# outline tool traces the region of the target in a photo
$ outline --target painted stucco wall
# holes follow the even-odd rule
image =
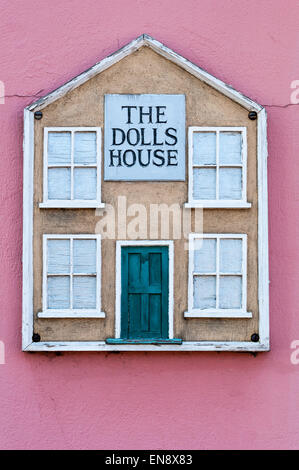
[[[5,87],[5,100],[0,100],[0,161],[0,352],[5,348],[5,364],[0,364],[0,449],[65,448],[161,449],[174,448],[210,449],[223,448],[299,448],[299,366],[291,362],[291,343],[299,338],[299,194],[298,187],[299,109],[290,83],[299,80],[299,6],[297,1],[237,0],[126,0],[64,0],[40,1],[2,0],[0,7],[0,85]],[[22,157],[23,108],[144,32],[149,34],[266,107],[269,119],[269,200],[271,352],[254,355],[243,353],[107,353],[31,354],[21,353]]]

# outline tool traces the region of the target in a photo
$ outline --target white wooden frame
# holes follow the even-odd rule
[[[99,62],[89,69],[54,91],[30,105],[24,111],[24,137],[23,206],[23,304],[22,349],[26,351],[153,351],[265,351],[269,350],[269,302],[268,217],[267,172],[267,118],[265,109],[260,105],[170,49],[161,43],[147,35],[143,34],[118,51]],[[255,111],[257,115],[257,123],[258,195],[258,263],[259,338],[259,342],[243,341],[184,341],[182,345],[115,345],[107,344],[103,341],[57,341],[33,342],[33,204],[34,134],[34,112],[39,111],[90,79],[144,46],[148,47],[229,98],[249,111]]]
[[[251,203],[247,202],[247,131],[246,127],[217,127],[189,127],[188,132],[188,201],[184,207],[191,208],[201,207],[206,208],[251,208]],[[196,132],[216,132],[216,161],[215,165],[205,165],[195,164],[193,161],[193,137]],[[242,136],[242,164],[219,164],[219,134],[222,132],[239,132]],[[219,168],[242,168],[242,198],[238,200],[233,200],[219,199]],[[216,200],[193,199],[193,168],[216,168]]]
[[[213,233],[207,234],[191,233],[189,236],[189,257],[188,280],[188,311],[184,313],[185,318],[252,318],[252,313],[247,311],[247,234],[225,234]],[[218,308],[212,309],[207,309],[203,310],[194,308],[193,304],[194,300],[194,289],[193,278],[195,275],[206,276],[215,275],[216,279],[216,305],[219,300],[219,277],[225,275],[238,276],[242,276],[242,305],[241,309],[222,309]],[[242,273],[220,273],[219,262],[219,245],[221,239],[235,239],[242,240]],[[194,246],[196,241],[201,239],[216,239],[216,272],[212,274],[210,273],[194,273]]]
[[[102,208],[106,206],[101,201],[101,127],[44,127],[43,158],[43,202],[39,204],[39,208]],[[50,132],[67,132],[71,133],[71,160],[70,164],[54,164],[49,166],[48,161],[48,136]],[[52,199],[48,199],[48,168],[71,168],[71,200]],[[96,188],[97,192],[97,198],[94,200],[82,200],[73,198],[74,184],[74,168],[95,168],[97,172]],[[97,152],[96,163],[86,164],[82,164],[74,163],[74,136],[76,132],[96,132]]]
[[[167,246],[169,255],[169,272],[168,317],[169,322],[168,323],[169,327],[168,331],[169,339],[173,339],[173,310],[174,306],[173,302],[174,290],[174,243],[170,240],[123,240],[116,242],[116,267],[115,271],[116,275],[116,281],[115,288],[116,292],[115,303],[115,338],[120,338],[121,332],[121,249],[125,246]]]
[[[101,234],[94,235],[82,234],[78,235],[74,234],[43,234],[43,292],[42,297],[43,311],[38,313],[38,318],[105,318],[105,313],[101,311]],[[48,246],[47,244],[48,240],[70,240],[70,274],[68,275],[70,278],[70,295],[72,298],[73,260],[73,240],[96,240],[96,274],[95,272],[96,280],[96,309],[48,309],[47,306],[47,282],[49,275],[47,271],[47,258]],[[81,273],[77,275],[83,276],[88,274]]]

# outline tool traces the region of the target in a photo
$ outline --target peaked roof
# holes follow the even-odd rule
[[[87,70],[66,83],[60,87],[41,98],[32,104],[26,107],[27,110],[32,111],[40,110],[63,96],[70,91],[76,88],[95,76],[144,46],[149,47],[157,53],[169,60],[212,87],[247,109],[259,112],[263,107],[234,89],[229,85],[218,79],[156,40],[146,34],[144,34],[99,62]]]

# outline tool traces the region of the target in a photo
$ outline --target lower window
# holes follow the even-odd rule
[[[50,235],[46,234],[43,238],[43,311],[38,314],[39,317],[54,318],[63,318],[72,317],[79,318],[86,317],[97,318],[106,316],[101,311],[101,240],[100,235]]]
[[[189,239],[189,274],[188,297],[188,312],[185,312],[185,317],[227,318],[252,317],[252,313],[247,312],[247,234],[190,234]]]

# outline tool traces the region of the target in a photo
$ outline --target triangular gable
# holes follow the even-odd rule
[[[254,175],[253,180],[254,191],[258,190],[254,201],[257,205],[256,219],[257,235],[253,237],[257,244],[258,252],[254,256],[258,261],[258,281],[257,298],[259,311],[258,322],[258,327],[249,339],[244,336],[245,340],[211,340],[208,336],[204,339],[193,341],[183,341],[183,345],[134,345],[133,350],[139,350],[222,351],[262,351],[269,350],[269,301],[268,278],[268,219],[267,196],[267,123],[266,112],[264,108],[152,38],[146,35],[142,35],[131,43],[101,61],[86,71],[59,88],[25,108],[24,117],[24,130],[23,215],[23,330],[22,335],[24,351],[100,351],[125,350],[132,349],[133,344],[128,346],[109,344],[104,341],[87,341],[83,338],[77,341],[41,340],[41,336],[35,330],[34,301],[34,259],[40,256],[40,251],[34,252],[36,248],[33,243],[34,237],[41,240],[41,235],[45,235],[42,228],[37,234],[35,230],[35,217],[45,216],[36,209],[35,188],[34,183],[36,178],[40,178],[42,174],[43,154],[42,145],[36,146],[42,137],[43,123],[37,120],[42,116],[35,115],[35,111],[41,110],[97,75],[136,51],[145,46],[189,73],[245,109],[236,109],[244,115],[243,126],[247,124],[247,118],[245,110],[254,112],[252,117],[248,112],[248,118],[256,120],[256,124],[250,124],[254,137],[251,158],[257,158],[257,173],[253,164]],[[221,226],[221,230],[215,230],[221,233],[230,233]],[[38,199],[40,208],[44,210],[46,206]],[[58,208],[63,208],[60,201]],[[193,148],[191,143],[187,149]],[[129,192],[132,187],[126,187]],[[114,306],[120,300],[115,300]],[[79,209],[87,206],[75,207]],[[66,234],[69,229],[65,228]]]
[[[150,48],[160,55],[171,61],[205,83],[212,87],[250,111],[262,111],[263,107],[242,94],[196,65],[178,54],[158,41],[147,35],[143,34],[125,46],[109,56],[97,63],[92,67],[63,85],[57,89],[43,97],[27,107],[26,109],[30,111],[35,111],[40,110],[62,97],[70,91],[76,88],[103,71],[107,69],[121,60],[125,57],[145,46]]]

